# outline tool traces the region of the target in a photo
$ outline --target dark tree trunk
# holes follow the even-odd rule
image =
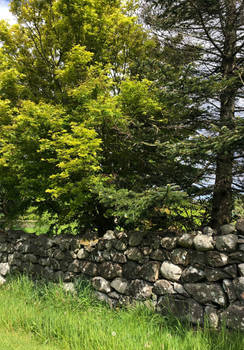
[[[233,204],[232,195],[232,178],[233,154],[226,154],[225,153],[217,155],[216,168],[216,176],[213,196],[212,211],[211,217],[212,219],[212,226],[216,228],[222,225],[231,221],[231,216]]]
[[[237,91],[236,83],[234,82],[235,72],[234,72],[236,61],[235,53],[236,51],[236,41],[237,37],[236,28],[236,0],[228,0],[228,15],[226,16],[225,31],[224,29],[225,38],[224,49],[222,57],[222,77],[227,81],[227,87],[224,88],[220,96],[220,127],[226,127],[229,129],[234,129],[234,124],[235,102]],[[232,193],[233,171],[233,152],[227,152],[222,145],[222,148],[216,157],[216,163],[215,182],[213,195],[212,210],[211,218],[213,227],[217,228],[223,224],[231,222],[233,203]]]

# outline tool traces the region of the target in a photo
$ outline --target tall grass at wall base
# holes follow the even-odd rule
[[[144,349],[163,350],[244,350],[244,339],[243,334],[236,332],[230,332],[226,330],[214,331],[207,329],[194,328],[189,325],[184,325],[172,317],[164,317],[141,305],[126,308],[111,310],[105,305],[96,301],[88,284],[82,281],[76,284],[77,293],[73,295],[63,289],[62,284],[46,284],[42,282],[33,282],[26,276],[12,278],[4,285],[0,287],[0,330],[31,333],[33,337],[41,343],[52,344],[61,350],[140,350]]]

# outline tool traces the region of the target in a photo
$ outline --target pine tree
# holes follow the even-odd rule
[[[181,153],[183,158],[190,158],[193,163],[198,157],[199,164],[204,163],[208,172],[214,167],[215,182],[212,195],[212,225],[216,227],[231,221],[235,175],[243,173],[243,119],[238,117],[243,110],[241,105],[244,89],[243,79],[244,67],[243,63],[244,43],[244,1],[238,0],[191,0],[187,1],[181,0],[157,0],[153,1],[147,0],[147,9],[144,13],[147,22],[157,33],[163,45],[167,42],[173,42],[178,36],[182,39],[174,47],[176,55],[191,51],[200,53],[199,59],[194,62],[197,76],[202,79],[201,88],[191,92],[186,90],[186,94],[190,93],[197,98],[201,97],[205,111],[200,117],[198,130],[201,135],[183,143]],[[212,80],[211,84],[205,83],[210,79]],[[207,88],[204,92],[204,83]]]

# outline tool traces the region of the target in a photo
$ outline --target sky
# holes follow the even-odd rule
[[[7,20],[10,24],[14,24],[16,21],[12,14],[10,13],[8,5],[9,1],[10,0],[0,0],[0,20],[5,19],[3,20]]]

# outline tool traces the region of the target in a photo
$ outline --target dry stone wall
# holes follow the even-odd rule
[[[0,284],[4,284],[7,275],[13,273],[27,273],[36,278],[43,278],[53,281],[62,280],[66,289],[74,290],[74,281],[78,278],[86,278],[90,279],[98,298],[108,303],[111,307],[135,302],[135,300],[142,301],[154,307],[156,311],[166,315],[170,311],[182,320],[188,319],[193,323],[203,324],[207,320],[212,327],[218,327],[224,321],[228,327],[244,330],[244,220],[239,220],[236,226],[226,225],[222,226],[218,234],[208,226],[201,231],[181,234],[165,233],[118,232],[108,231],[102,238],[89,240],[76,236],[29,235],[19,231],[0,232]]]

